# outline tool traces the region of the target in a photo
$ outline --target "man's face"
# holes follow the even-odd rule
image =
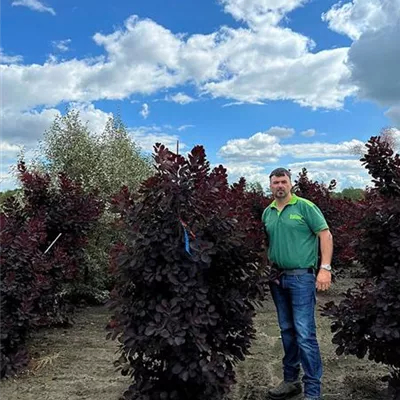
[[[284,175],[285,176],[272,176],[270,179],[270,187],[271,191],[275,198],[280,199],[287,197],[290,193],[292,186],[290,179],[288,176]]]

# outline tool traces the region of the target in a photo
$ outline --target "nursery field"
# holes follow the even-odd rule
[[[29,343],[30,352],[33,357],[29,371],[14,379],[5,380],[0,383],[1,399],[6,400],[75,400],[79,399],[106,400],[118,400],[129,384],[129,379],[116,372],[112,362],[117,358],[117,343],[105,340],[105,326],[109,316],[108,310],[103,307],[89,307],[79,311],[75,317],[75,325],[69,329],[46,329],[34,332]],[[317,314],[318,333],[324,364],[324,399],[329,400],[349,399],[358,400],[384,400],[388,398],[385,389],[388,385],[380,380],[389,372],[385,367],[366,360],[360,360],[353,356],[336,356],[331,340],[330,320]],[[237,367],[237,383],[230,396],[231,400],[253,400],[265,399],[268,388],[281,380],[281,345],[273,303],[269,301],[259,310],[256,320],[257,338],[252,347],[252,354]],[[317,295],[319,307],[330,300],[339,300],[343,291],[354,284],[353,278],[335,283],[329,292]]]

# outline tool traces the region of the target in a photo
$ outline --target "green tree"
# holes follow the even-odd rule
[[[351,188],[346,188],[342,190],[342,194],[343,198],[347,198],[351,200],[356,201],[361,200],[365,198],[365,192],[363,189],[350,187]]]
[[[247,185],[247,190],[253,192],[263,195],[264,194],[264,190],[261,183],[259,181],[255,181],[253,182],[249,182]]]
[[[116,216],[109,210],[112,197],[119,192],[122,186],[127,186],[131,191],[135,191],[141,182],[152,174],[152,159],[143,153],[130,136],[126,128],[119,117],[110,118],[102,132],[91,132],[86,123],[82,122],[79,112],[70,109],[65,115],[57,117],[49,130],[45,132],[43,140],[40,144],[37,157],[32,167],[47,172],[56,179],[59,172],[63,172],[70,178],[81,183],[84,189],[89,192],[95,190],[101,199],[106,203],[105,211],[89,237],[89,241],[85,250],[85,280],[83,285],[70,287],[70,293],[77,300],[84,298],[88,300],[101,300],[107,292],[111,285],[107,271],[109,262],[109,252],[114,242],[123,238],[124,232],[115,229],[115,222]]]
[[[142,180],[146,179],[151,173],[151,161],[150,157],[143,155],[140,149],[133,140],[119,117],[113,117],[109,119],[103,132],[90,132],[87,125],[83,123],[78,112],[70,109],[65,115],[57,117],[49,130],[45,132],[44,137],[39,149],[40,159],[36,161],[38,167],[45,170],[55,176],[60,171],[64,172],[69,177],[80,182],[86,190],[98,190],[101,197],[107,200],[124,185],[128,186],[130,190],[135,190]]]
[[[332,195],[334,198],[343,199],[349,199],[355,201],[359,201],[364,199],[365,197],[365,190],[360,188],[349,187],[344,189],[340,192],[333,192]]]
[[[141,182],[152,174],[152,158],[142,154],[140,149],[131,138],[120,118],[115,118],[110,118],[100,139],[100,144],[103,168],[101,172],[102,182],[98,182],[98,187],[102,187],[103,192],[112,195],[120,191],[121,186],[125,185],[132,190],[136,190]]]
[[[7,190],[3,192],[0,192],[0,205],[4,204],[5,200],[14,196],[21,192],[21,190],[19,189],[13,189],[11,190]]]

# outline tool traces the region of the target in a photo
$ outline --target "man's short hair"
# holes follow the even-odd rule
[[[284,176],[288,176],[290,180],[291,178],[291,172],[288,170],[284,168],[280,167],[281,168],[277,168],[272,171],[269,176],[270,180],[273,176],[281,177]]]

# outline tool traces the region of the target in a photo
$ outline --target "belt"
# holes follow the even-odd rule
[[[305,268],[287,269],[279,268],[274,264],[273,263],[272,267],[279,272],[279,275],[283,274],[288,275],[300,275],[308,273],[314,274],[315,273],[315,269],[313,267]]]
[[[300,275],[309,273],[314,274],[314,268],[300,268],[298,269],[289,269],[287,270],[283,269],[279,269],[280,272],[285,275]]]

